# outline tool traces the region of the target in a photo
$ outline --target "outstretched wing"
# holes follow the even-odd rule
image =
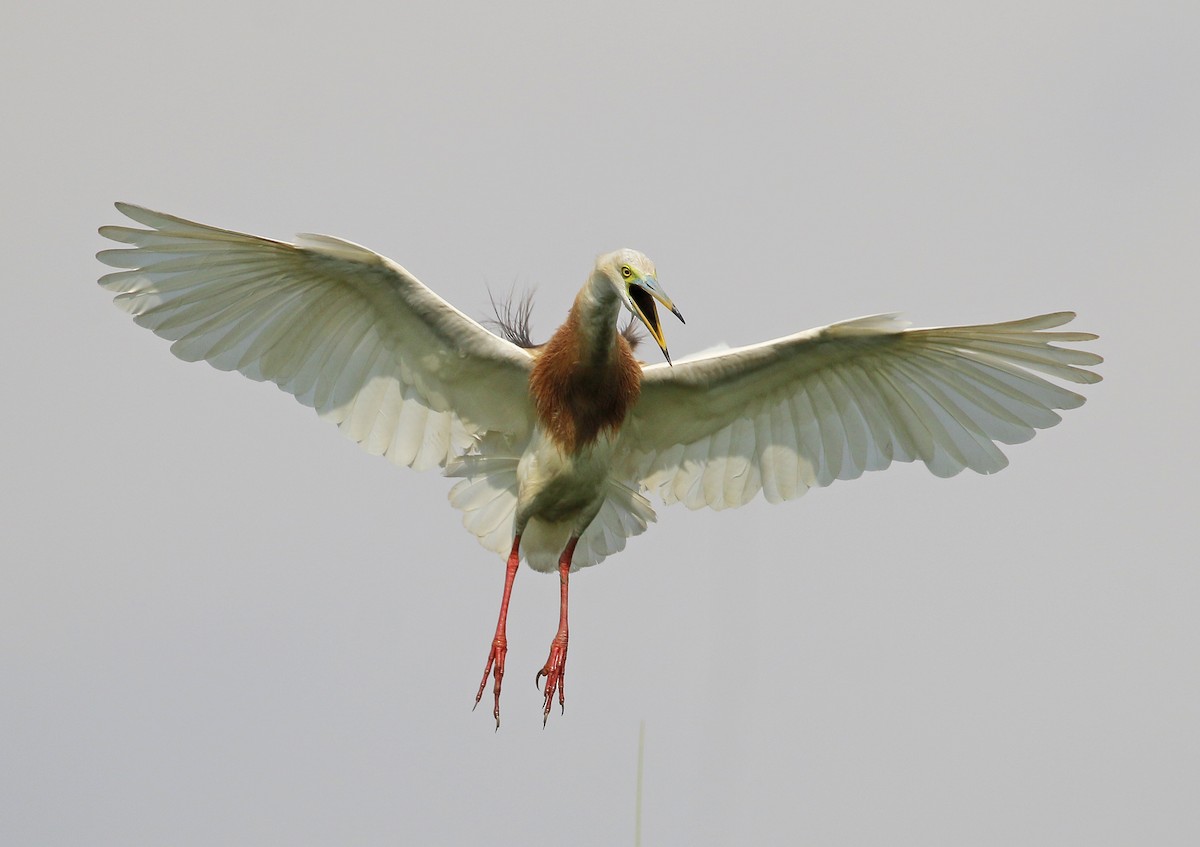
[[[171,351],[186,361],[205,360],[221,370],[236,370],[255,380],[270,380],[340,426],[343,432],[370,452],[418,469],[440,466],[486,432],[501,432],[523,440],[533,427],[533,409],[528,395],[529,353],[492,334],[433,293],[399,265],[363,247],[330,236],[300,236],[297,245],[211,227],[120,202],[117,210],[149,229],[109,226],[99,229],[103,236],[133,247],[99,252],[100,261],[123,270],[102,277],[99,284],[117,293],[115,300],[137,323],[174,342]]]
[[[1039,376],[1034,370],[1072,383],[1095,383],[1102,377],[1082,368],[1102,362],[1100,355],[1055,345],[1096,339],[1091,333],[1047,331],[1071,321],[1075,313],[1059,312],[1005,323],[909,330],[891,314],[857,319],[667,367],[659,364],[645,369],[641,397],[622,431],[621,446],[624,477],[657,491],[665,503],[680,501],[691,507],[727,508],[747,503],[761,490],[771,503],[798,497],[808,489],[888,467],[893,461],[923,461],[935,475],[946,477],[968,468],[984,474],[999,471],[1008,461],[995,443],[1020,443],[1061,420],[1054,410],[1079,407],[1085,398]]]

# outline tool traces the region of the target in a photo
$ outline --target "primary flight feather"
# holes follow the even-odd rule
[[[908,329],[891,314],[852,320],[671,365],[657,304],[681,317],[647,257],[628,248],[600,256],[564,322],[545,345],[525,348],[497,336],[441,299],[402,267],[367,248],[329,236],[303,235],[293,244],[242,234],[121,203],[116,208],[143,227],[105,226],[100,234],[129,247],[102,251],[97,258],[119,270],[99,280],[137,323],[170,340],[176,356],[277,383],[372,453],[418,469],[439,467],[459,481],[449,493],[466,526],[486,547],[508,556],[501,612],[476,703],[492,678],[496,726],[506,652],[506,613],[520,558],[536,569],[561,573],[560,625],[542,670],[544,721],[556,696],[561,707],[568,639],[567,592],[570,572],[619,551],[656,518],[644,491],[691,508],[740,506],[762,492],[771,503],[798,497],[809,488],[918,459],[938,476],[1001,470],[1008,460],[996,445],[1023,442],[1085,399],[1045,377],[1076,384],[1099,382],[1097,354],[1058,345],[1094,340],[1093,334],[1058,330],[1075,316],[1067,311],[989,325]],[[638,361],[616,322],[623,307],[645,327],[668,361],[651,366]]]

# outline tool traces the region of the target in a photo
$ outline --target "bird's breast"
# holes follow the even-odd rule
[[[602,434],[615,435],[640,394],[641,368],[634,357],[629,343],[613,329],[610,353],[602,357],[580,347],[579,339],[571,334],[569,321],[551,338],[530,375],[530,391],[541,427],[564,453],[574,453],[596,442]]]

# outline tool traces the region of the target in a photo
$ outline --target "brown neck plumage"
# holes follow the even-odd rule
[[[580,303],[578,299],[564,323],[544,346],[530,376],[530,388],[540,425],[563,452],[576,452],[589,446],[605,431],[616,433],[640,393],[641,368],[634,356],[630,344],[616,329],[614,316],[613,325],[591,340],[583,330]]]

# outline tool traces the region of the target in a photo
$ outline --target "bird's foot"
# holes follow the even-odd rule
[[[565,712],[564,688],[565,666],[567,656],[568,640],[566,634],[561,633],[553,639],[546,665],[536,674],[535,683],[541,687],[542,676],[546,678],[544,690],[543,717],[543,724],[545,727],[553,702],[556,690],[561,711]]]
[[[507,647],[506,638],[502,635],[498,635],[493,641],[481,683],[478,690],[473,708],[477,707],[482,697],[490,676],[494,676],[494,708],[493,712],[497,731],[500,726],[500,695]]]

